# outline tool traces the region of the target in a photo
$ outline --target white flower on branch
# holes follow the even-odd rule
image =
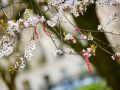
[[[59,21],[60,23],[60,21],[62,17],[62,16],[59,12],[58,14],[51,18],[49,19],[51,20],[47,20],[47,24],[52,27],[54,27]]]
[[[14,70],[23,69],[26,65],[25,66],[26,59],[24,57],[20,57],[20,59],[16,62],[11,71],[14,72]]]
[[[13,53],[13,47],[11,46],[7,46],[6,48],[5,55],[8,56],[12,53]]]
[[[68,33],[67,35],[66,33],[64,40],[73,40],[74,39],[73,35],[72,35]]]
[[[27,20],[29,21],[31,26],[36,26],[40,20],[36,17],[31,17]]]
[[[15,36],[15,33],[13,32],[20,32],[19,25],[20,24],[16,22],[11,20],[12,21],[8,21],[8,24],[7,31],[11,36]]]
[[[53,6],[56,10],[57,8],[58,13],[62,15],[63,16],[67,13],[72,14],[76,17],[80,16],[79,15],[79,14],[83,14],[86,10],[87,8],[85,7],[89,5],[89,3],[93,3],[93,0],[86,0],[88,1],[84,0],[80,0],[82,1],[76,0],[49,0],[48,2],[48,6],[51,7]],[[48,21],[48,25],[52,27],[55,26],[58,20],[58,15],[54,15],[51,20],[52,21]]]
[[[39,18],[35,17],[32,17],[28,18],[28,20],[24,22],[24,25],[25,27],[36,26],[40,20]]]
[[[27,45],[25,49],[24,57],[28,60],[30,60],[32,56],[33,56],[32,51],[35,50],[35,44],[34,40],[31,40]]]
[[[9,56],[12,52],[13,54],[13,47],[8,43],[3,43],[2,48],[0,51],[0,58],[2,58],[4,56]]]
[[[63,52],[61,49],[58,49],[54,51],[54,55],[55,57],[59,56],[63,56],[64,53]]]
[[[30,26],[30,22],[29,21],[25,21],[24,24],[25,27],[29,27]]]
[[[63,35],[64,33],[64,40],[67,41],[73,41],[71,42],[76,43],[76,41],[75,37],[71,34],[68,33],[67,35],[64,31]]]
[[[21,63],[19,68],[22,69],[26,66],[25,63],[25,58],[23,57],[20,58]]]
[[[31,52],[27,52],[27,50],[24,55],[24,57],[28,60],[30,60],[33,55]]]
[[[114,6],[120,5],[120,3],[116,2],[118,1],[112,0],[97,0],[95,3],[100,5],[103,6],[107,5]]]
[[[5,57],[3,56],[8,56],[13,53],[13,48],[14,40],[12,40],[12,37],[6,36],[2,36],[2,39],[0,41],[0,58]]]
[[[115,54],[110,57],[114,60],[119,60],[120,58],[120,52],[116,52]]]
[[[103,26],[102,25],[98,25],[98,26],[97,30],[102,31],[103,30]]]
[[[86,35],[82,34],[80,36],[81,41],[82,40],[87,40],[88,38]]]

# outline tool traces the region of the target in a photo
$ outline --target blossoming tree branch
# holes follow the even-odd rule
[[[120,33],[115,33],[111,31],[110,32],[106,31],[105,32],[105,28],[109,27],[110,24],[114,21],[116,21],[116,23],[119,19],[116,13],[114,13],[107,18],[107,20],[103,21],[106,23],[103,25],[98,25],[97,31],[89,30],[79,27],[72,23],[67,16],[69,14],[73,15],[74,17],[78,17],[86,12],[88,6],[92,4],[97,4],[103,6],[116,6],[120,5],[117,1],[111,0],[95,0],[97,1],[91,0],[49,0],[44,3],[42,7],[43,10],[39,10],[37,11],[41,13],[41,15],[36,15],[34,12],[33,15],[28,15],[31,14],[32,10],[28,8],[25,9],[24,13],[23,18],[19,18],[16,22],[14,19],[10,20],[7,21],[7,24],[4,25],[4,20],[1,19],[0,22],[1,26],[3,27],[5,31],[2,35],[0,39],[0,58],[3,58],[4,56],[8,56],[14,53],[14,49],[16,41],[17,34],[21,34],[21,32],[27,28],[32,27],[33,31],[33,34],[30,40],[26,46],[25,45],[24,55],[22,55],[10,69],[10,71],[15,72],[13,71],[18,70],[24,68],[26,64],[31,58],[33,55],[33,50],[37,49],[36,48],[35,42],[40,39],[39,29],[38,29],[37,25],[40,24],[42,25],[41,30],[43,30],[47,37],[48,36],[53,41],[53,45],[54,43],[56,49],[55,54],[58,55],[65,55],[76,54],[74,55],[80,54],[85,59],[87,67],[90,72],[90,74],[92,74],[92,70],[90,64],[90,57],[96,55],[97,47],[101,49],[105,52],[111,55],[111,58],[114,60],[118,60],[120,56],[120,52],[114,53],[109,52],[108,50],[97,43],[96,41],[109,47],[113,48],[112,46],[98,39],[91,34],[96,33],[108,33],[116,35],[120,35]],[[47,27],[49,27],[53,29],[60,37],[62,41],[69,43],[76,44],[77,42],[78,41],[83,40],[87,41],[91,41],[88,48],[83,48],[83,50],[80,50],[79,53],[76,53],[72,51],[65,51],[61,49],[57,46],[57,44],[54,39],[53,33],[48,30]],[[74,28],[71,33],[65,32],[61,32],[63,33],[58,32],[55,28],[57,25],[59,29],[60,27],[59,23],[66,23],[64,20],[67,20],[67,23],[68,23]],[[46,17],[45,13],[47,13],[47,12],[51,13],[51,16]],[[1,8],[6,16],[7,18],[7,15],[3,8]],[[53,10],[56,12],[55,14],[53,11]]]

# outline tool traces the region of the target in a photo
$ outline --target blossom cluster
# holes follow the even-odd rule
[[[76,17],[77,17],[81,14],[83,15],[86,10],[87,10],[87,6],[91,4],[98,4],[102,6],[108,5],[112,6],[116,6],[120,4],[120,3],[114,0],[95,0],[97,1],[93,0],[49,0],[47,4],[49,5],[47,7],[46,5],[44,9],[46,10],[55,8],[56,9],[58,13],[51,17],[50,20],[47,21],[48,25],[52,27],[54,27],[58,22],[58,21],[62,20],[60,19],[61,17],[66,15],[66,13],[72,14]]]
[[[120,3],[115,0],[98,0],[94,3],[101,5],[102,6],[108,5],[111,6],[115,6],[120,5]]]
[[[120,59],[120,52],[116,52],[115,54],[110,57],[114,60],[116,60]]]
[[[35,41],[33,40],[31,40],[27,45],[25,48],[25,51],[24,56],[20,57],[18,61],[16,61],[15,65],[12,67],[10,71],[14,72],[15,70],[22,69],[26,66],[26,62],[30,60],[32,58],[33,54],[32,53],[34,49],[35,51]]]
[[[66,33],[64,40],[73,40],[74,38],[74,36],[68,33],[67,35]]]
[[[88,34],[80,34],[80,39],[83,40],[93,40],[94,38],[91,33],[90,31]]]
[[[30,27],[30,26],[34,27],[35,26],[40,22],[46,21],[45,20],[43,16],[42,17],[38,16],[34,17],[27,18],[29,19],[25,21],[24,24],[25,27]]]
[[[51,19],[47,21],[48,25],[52,27],[54,27],[60,20],[61,22],[61,18],[66,15],[66,13],[72,14],[76,17],[80,15],[81,13],[82,15],[84,11],[85,12],[87,8],[86,8],[91,1],[92,3],[92,0],[87,1],[85,0],[80,0],[82,1],[76,0],[49,0],[48,2],[48,6],[50,9],[54,7],[58,12],[57,14],[50,18]]]
[[[76,39],[75,38],[72,34],[68,33],[66,34],[64,31],[63,35],[64,33],[64,40],[67,41],[73,41],[71,42],[76,43]]]
[[[0,42],[0,58],[2,58],[2,57],[10,55],[12,52],[13,54],[13,44],[12,46],[13,42],[11,42],[9,37],[7,36],[3,36]]]
[[[74,44],[76,41],[75,36],[74,38],[74,31],[77,31],[75,32],[79,33],[79,39],[82,40],[93,40],[94,38],[91,33],[91,32],[83,34],[83,33],[77,30],[74,30],[73,33],[73,34],[67,33],[67,35],[64,31],[63,35],[64,33],[64,40],[67,41],[73,41]],[[77,29],[78,29],[78,28],[77,27]]]
[[[32,52],[33,52],[33,50],[35,50],[35,41],[34,40],[32,40],[27,44],[27,46],[25,47],[25,53],[24,53],[24,56],[20,58],[19,65],[18,65],[18,62],[16,62],[16,64],[15,64],[15,68],[22,69],[25,67],[25,62],[31,59],[33,55]],[[18,66],[18,67],[17,67]]]
[[[16,22],[11,20],[9,21],[8,22],[7,32],[12,36],[15,36],[15,32],[20,32],[19,23],[19,21]]]
[[[58,12],[65,13],[70,13],[77,17],[78,15],[79,17],[79,13],[82,13],[82,15],[85,10],[86,12],[86,5],[87,7],[89,3],[93,3],[93,0],[49,0],[48,3],[49,7],[51,7],[52,6],[57,8]]]
[[[10,55],[13,51],[13,44],[11,44],[15,42],[15,41],[13,37],[15,37],[15,33],[17,33],[21,32],[22,29],[32,26],[35,27],[38,23],[39,22],[43,22],[44,20],[44,19],[42,16],[41,18],[37,17],[29,17],[31,18],[27,18],[29,19],[25,21],[24,19],[20,19],[16,22],[11,20],[12,21],[8,21],[8,25],[7,30],[8,36],[3,36],[1,40],[0,41],[0,48],[1,46],[0,51],[0,57],[6,56]],[[30,49],[33,49],[35,47],[31,45],[34,45],[32,41],[31,42],[30,46],[31,44],[30,48],[31,47]],[[25,55],[27,55],[26,53]]]
[[[25,49],[24,57],[28,60],[30,60],[32,56],[33,56],[32,51],[35,50],[35,41],[33,40],[31,40],[27,45]]]
[[[90,71],[90,74],[92,74],[92,70],[90,64],[89,58],[93,55],[95,55],[96,47],[93,43],[93,46],[92,44],[90,48],[87,48],[87,50],[83,50],[82,53],[82,55],[86,61],[87,66],[89,71]]]
[[[54,51],[54,56],[56,57],[65,55],[66,56],[73,54],[75,54],[74,50],[69,48],[66,48],[66,50],[62,49],[64,50],[60,49],[58,49]],[[76,55],[77,55],[77,54],[76,53]]]
[[[21,19],[20,19],[15,22],[14,20],[8,21],[7,33],[10,35],[15,37],[15,33],[18,33],[25,28],[30,27],[36,27],[36,25],[40,22],[42,22],[42,24],[45,20],[43,16],[39,17],[41,16],[31,16],[33,17],[29,17],[27,20]]]
[[[64,52],[60,49],[58,49],[54,51],[54,55],[55,57],[59,56],[63,56],[64,54]]]
[[[45,20],[43,16],[30,16],[32,17],[27,17],[24,19],[20,19],[16,21],[14,20],[9,20],[7,24],[7,28],[5,29],[7,29],[5,33],[6,33],[6,36],[2,36],[2,39],[0,41],[0,58],[2,58],[2,57],[10,55],[12,52],[13,54],[13,47],[15,46],[13,46],[15,42],[16,34],[16,33],[20,33],[24,28],[33,27],[34,27],[33,29],[35,34],[33,34],[33,38],[32,36],[30,42],[26,45],[25,50],[25,52],[23,56],[21,57],[20,58],[18,61],[17,60],[15,64],[12,68],[13,73],[16,70],[24,68],[27,61],[30,60],[33,55],[32,53],[34,49],[35,51],[35,42],[34,38],[36,34],[37,35],[38,34],[36,28],[38,23],[41,22],[44,30],[46,34],[44,23]]]
[[[14,37],[15,39],[15,34],[21,32],[21,30],[25,28],[29,27],[33,26],[31,27],[36,27],[36,25],[40,22],[44,22],[44,20],[45,20],[43,16],[42,17],[38,16],[34,16],[36,17],[31,17],[26,20],[22,19],[17,20],[16,22],[13,20],[8,21],[7,26],[8,26],[6,31],[7,31],[8,36],[3,36],[1,40],[0,41],[0,55],[1,59],[3,56],[7,56],[11,54],[13,51],[13,44],[15,41]],[[31,48],[30,49],[36,48],[34,46],[34,43],[31,41],[29,45]],[[26,56],[30,56],[30,53],[29,55],[26,53],[25,52],[26,58],[30,58],[28,57]]]
[[[19,69],[23,69],[25,66],[26,59],[23,57],[21,57],[15,64],[13,68],[12,67],[12,72],[14,72],[14,71]]]
[[[47,24],[52,27],[57,26],[55,25],[59,22],[62,22],[62,19],[64,15],[63,13],[57,13],[56,15],[50,18],[50,20],[47,20]]]
[[[82,53],[83,56],[88,56],[88,58],[92,56],[93,55],[95,55],[96,49],[97,45],[96,47],[93,43],[93,45],[90,45],[92,46],[86,49],[88,50],[84,50],[83,48]]]

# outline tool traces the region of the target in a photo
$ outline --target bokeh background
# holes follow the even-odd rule
[[[63,55],[57,56],[54,53],[56,49],[51,39],[44,32],[44,31],[40,29],[42,28],[40,24],[38,24],[38,28],[40,36],[40,40],[36,40],[36,50],[32,53],[34,53],[34,55],[25,68],[16,72],[12,73],[8,71],[10,66],[10,65],[14,64],[18,57],[23,54],[25,44],[29,41],[32,34],[33,28],[28,28],[23,30],[16,40],[16,45],[15,49],[14,54],[11,55],[7,57],[0,59],[0,90],[120,90],[119,83],[120,85],[120,67],[119,63],[112,60],[110,55],[98,48],[97,47],[97,51],[96,56],[95,56],[90,59],[91,65],[92,65],[93,75],[90,75],[89,70],[88,72],[87,66],[84,59],[79,55],[72,55],[72,54],[67,56]],[[42,6],[41,2],[46,2],[43,0],[0,0],[0,19],[5,21],[15,18],[16,20],[23,16],[25,9],[28,8],[33,9],[33,13],[36,14],[40,14],[40,12],[38,12],[42,9],[41,5]],[[93,30],[96,30],[100,22],[102,23],[101,18],[98,17],[104,17],[104,12],[101,11],[100,15],[97,15],[100,13],[95,13],[101,10],[101,7],[97,7],[94,5],[90,5],[87,10],[84,14],[76,18],[74,16],[70,15],[67,16],[71,22],[75,24],[81,28]],[[59,48],[60,48],[67,51],[71,51],[71,50],[76,53],[80,51],[81,48],[86,48],[89,44],[91,42],[81,41],[76,44],[72,44],[66,43],[61,41],[59,35],[53,30],[49,27],[48,26],[48,30],[54,33],[54,39]],[[93,33],[94,37],[95,37],[104,42],[108,43],[108,41],[104,33]],[[61,26],[62,31],[70,32],[74,29],[73,28],[70,24],[66,23],[62,23]],[[3,27],[4,26],[0,24],[0,35],[4,32]],[[106,49],[111,52],[113,52],[114,51],[110,48]],[[113,10],[119,9],[119,7],[114,8],[114,7],[110,10],[114,9]],[[44,15],[49,16],[49,12]],[[59,28],[55,27],[58,31],[59,33]],[[103,11],[105,7],[103,7],[102,9]],[[103,44],[102,47],[106,47]],[[21,3],[16,3],[16,2],[20,2]],[[6,12],[7,16],[5,14]],[[100,44],[99,41],[98,44]]]

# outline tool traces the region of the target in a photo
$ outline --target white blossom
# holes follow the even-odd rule
[[[97,0],[95,3],[100,5],[103,6],[107,5],[114,6],[119,5],[120,3],[119,3],[115,0]]]
[[[15,30],[16,32],[20,32],[19,25],[19,23],[15,22],[11,20],[12,21],[8,21],[8,24],[7,31],[11,36],[15,36],[15,32],[14,34]]]
[[[0,58],[4,57],[5,56],[9,56],[12,52],[13,54],[13,46],[12,46],[8,43],[3,43],[2,48],[0,51]]]
[[[60,19],[64,17],[63,16],[67,13],[73,14],[76,18],[77,16],[78,18],[79,14],[83,14],[84,11],[86,11],[86,6],[90,3],[92,3],[90,2],[94,0],[85,1],[87,0],[80,0],[82,1],[76,0],[49,0],[48,2],[48,6],[52,7],[52,6],[56,8],[57,8],[58,12],[59,13],[50,18],[51,19],[47,21],[47,24],[52,27],[54,27],[57,23],[59,21],[63,19]]]
[[[74,39],[73,35],[69,34],[65,35],[64,41],[65,40],[73,40]]]
[[[25,49],[24,57],[28,60],[30,60],[32,56],[33,56],[32,51],[35,50],[35,43],[32,39],[27,45]]]
[[[88,38],[86,35],[82,34],[80,35],[80,39],[85,40],[89,39]]]
[[[117,52],[113,55],[110,57],[114,60],[116,60],[120,58],[120,51],[118,52]]]
[[[62,50],[58,49],[54,51],[54,55],[55,57],[58,56],[62,56],[64,54]]]
[[[20,63],[19,69],[23,69],[26,65],[25,64],[25,58],[21,57],[20,59],[21,65]]]
[[[36,26],[40,20],[39,18],[35,17],[29,17],[28,20],[25,21],[24,24],[25,27],[34,26]]]
[[[97,31],[98,30],[100,31],[103,30],[103,26],[102,25],[98,25]]]
[[[24,24],[25,27],[29,27],[30,26],[30,22],[29,21],[25,21]]]

